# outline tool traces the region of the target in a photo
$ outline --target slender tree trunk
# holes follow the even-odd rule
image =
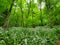
[[[52,29],[53,25],[53,21],[52,23],[53,16],[52,18],[53,14],[51,17],[51,9],[52,11],[51,7],[50,1],[49,0],[48,5],[46,1],[46,7],[48,12],[47,13],[49,17],[49,24],[48,24]]]
[[[24,19],[23,12],[22,8],[21,8],[22,20],[22,27],[24,27]]]
[[[9,10],[7,13],[7,16],[5,21],[3,25],[3,28],[8,28],[9,21],[9,17],[11,13],[12,8],[14,4],[14,1],[16,0],[13,0]]]
[[[28,10],[28,14],[26,16],[26,29],[28,26],[28,17],[30,13],[30,7]]]
[[[22,0],[21,1],[21,8],[20,6],[21,12],[22,19],[21,22],[21,26],[24,27],[24,21],[23,10],[22,3],[23,5]]]
[[[42,15],[42,9],[41,8],[42,6],[40,2],[40,16],[41,26],[43,25],[42,18],[43,20]]]
[[[26,29],[28,26],[28,17],[30,13],[31,1],[30,2],[30,8],[28,5],[28,12],[26,16]],[[27,5],[29,4],[28,2]]]
[[[32,16],[32,26],[34,29],[33,18],[33,10],[32,6],[33,4],[32,3],[34,2],[30,1],[31,8]]]
[[[33,12],[33,8],[32,10],[32,27],[35,28],[34,22],[33,19],[34,15]]]

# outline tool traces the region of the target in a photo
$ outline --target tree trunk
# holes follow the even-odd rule
[[[20,3],[20,9],[22,18],[21,22],[21,26],[24,27],[24,17],[23,14],[24,16],[23,12],[24,14],[23,9],[23,4],[22,6],[23,2],[22,4],[23,1],[21,0]]]
[[[8,28],[9,21],[9,17],[11,13],[12,8],[14,4],[14,1],[16,0],[13,0],[9,10],[7,13],[7,16],[4,23],[2,27],[4,28]]]
[[[26,16],[26,29],[28,26],[28,17],[30,13],[30,11],[31,3],[29,8],[28,6],[28,12]],[[29,4],[28,2],[27,5]]]
[[[21,7],[22,18],[22,27],[24,27],[24,20],[23,11]]]
[[[40,2],[40,14],[41,26],[43,25],[42,18],[43,20],[42,15],[42,9],[41,8],[42,6]]]
[[[57,43],[57,45],[60,45],[60,40],[58,40]]]

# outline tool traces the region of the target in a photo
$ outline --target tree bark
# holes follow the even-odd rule
[[[23,0],[21,0],[20,4],[21,2],[20,10],[21,8],[21,14],[22,18],[21,22],[21,26],[24,27],[24,20],[23,11],[23,7],[22,3],[23,5],[22,1]]]
[[[43,25],[42,18],[43,20],[42,15],[42,9],[41,8],[42,6],[40,2],[40,18],[41,24],[39,25],[43,26]]]
[[[21,0],[21,4],[20,9],[22,18],[21,22],[21,26],[24,27],[24,18],[23,13],[22,4],[22,0]]]
[[[28,26],[28,17],[30,13],[31,1],[30,3],[30,7],[28,7],[28,12],[26,16],[26,29]],[[27,5],[29,4],[28,2]]]
[[[13,0],[9,10],[7,13],[7,16],[4,23],[2,27],[4,28],[8,28],[9,21],[9,17],[11,13],[12,8],[14,4],[14,1],[16,0]]]
[[[60,40],[58,40],[57,43],[57,45],[60,45]]]

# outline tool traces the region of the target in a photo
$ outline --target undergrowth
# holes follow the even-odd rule
[[[57,45],[57,43],[56,42],[60,37],[59,35],[60,35],[60,32],[59,32],[60,31],[60,28],[56,28],[56,27],[51,29],[51,28],[46,28],[46,27],[39,27],[40,28],[36,27],[36,28],[20,28],[20,27],[13,27],[5,30],[4,29],[0,28],[0,45]],[[59,33],[58,32],[59,32]]]

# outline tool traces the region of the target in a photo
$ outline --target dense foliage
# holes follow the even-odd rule
[[[17,26],[31,27],[37,26],[48,25],[59,25],[60,23],[60,0],[0,0],[0,26],[3,26],[5,23],[6,28],[8,24],[8,27]],[[8,21],[5,19],[8,18]],[[9,16],[8,17],[8,15],[9,15]]]
[[[40,27],[40,28],[39,27],[36,27],[36,28],[21,28],[21,27],[16,28],[16,27],[13,27],[8,29],[5,31],[2,28],[0,28],[0,45],[57,45],[57,41],[60,38],[60,28],[59,27],[55,27],[51,29],[51,28],[47,28],[47,27]],[[56,31],[59,30],[58,32]],[[59,33],[58,33],[59,32]]]
[[[60,0],[0,0],[0,45],[57,45],[57,40],[60,40]]]

